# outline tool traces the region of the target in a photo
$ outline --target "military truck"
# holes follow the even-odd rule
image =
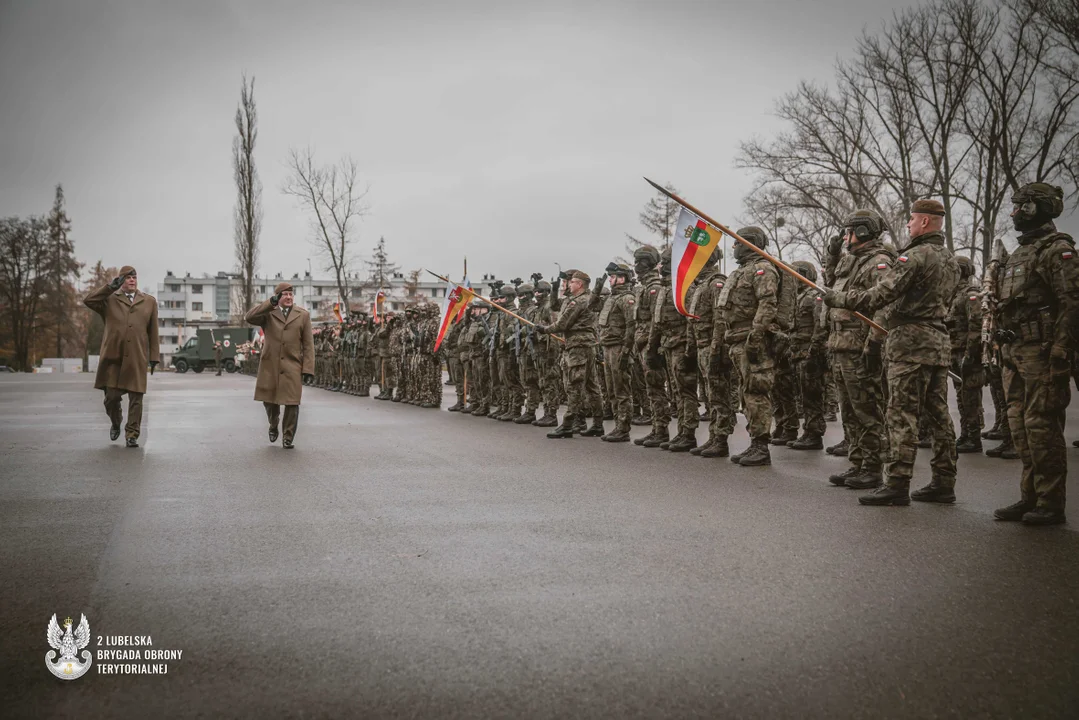
[[[190,338],[182,347],[178,347],[171,360],[172,367],[179,373],[185,373],[190,369],[196,373],[200,373],[207,368],[213,369],[215,365],[214,342],[220,342],[222,346],[221,362],[224,370],[233,374],[237,369],[234,359],[237,345],[250,341],[255,329],[248,327],[222,327],[220,328],[198,328],[195,337]]]

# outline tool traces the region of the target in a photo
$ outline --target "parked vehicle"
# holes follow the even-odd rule
[[[214,369],[215,364],[214,343],[220,342],[222,351],[221,360],[223,369],[230,373],[236,372],[237,368],[235,360],[236,347],[251,340],[255,328],[233,327],[224,327],[220,328],[199,328],[195,337],[189,339],[182,347],[178,347],[171,360],[172,367],[179,373],[185,373],[189,369],[199,374],[206,368]]]

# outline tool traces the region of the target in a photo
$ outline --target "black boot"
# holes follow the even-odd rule
[[[516,424],[530,424],[537,419],[534,411],[526,411],[512,421]]]
[[[956,444],[956,449],[957,453],[974,453],[982,451],[982,446],[981,439],[977,433],[972,433],[964,437],[959,439]]]
[[[681,430],[673,437],[661,443],[659,447],[663,450],[669,450],[670,446],[677,441],[681,440],[683,434]]]
[[[985,455],[990,457],[1008,459],[1014,459],[1018,457],[1018,453],[1016,452],[1010,436],[1005,438],[1001,444],[993,448],[985,450]]]
[[[984,439],[995,440],[1001,440],[1004,436],[1001,427],[1001,418],[998,417],[991,428],[981,433],[981,437]]]
[[[738,465],[746,467],[769,465],[771,464],[770,454],[768,442],[764,437],[753,441],[747,452],[741,455]]]
[[[670,444],[668,448],[671,452],[683,452],[690,451],[697,447],[696,435],[693,431],[688,430],[680,434],[680,438]]]
[[[630,437],[628,428],[617,427],[610,433],[602,436],[601,440],[613,443],[628,442]]]
[[[842,473],[834,474],[829,477],[829,482],[834,485],[842,487],[846,485],[847,479],[855,476],[860,473],[860,467],[856,467],[852,466]]]
[[[845,483],[846,487],[857,490],[871,489],[879,487],[882,483],[882,475],[881,471],[860,470],[857,473],[846,478]]]
[[[669,432],[665,430],[661,431],[655,430],[651,438],[641,443],[642,446],[648,448],[654,448],[661,447],[661,444],[665,442],[669,443]]]
[[[474,412],[475,408],[473,405],[467,405],[460,410],[461,414],[471,414]]]
[[[646,426],[651,425],[652,422],[650,417],[642,414],[638,414],[631,419],[631,425],[636,426]]]
[[[824,448],[822,438],[819,434],[806,432],[800,437],[787,443],[788,448],[799,450],[819,450]]]
[[[558,423],[556,414],[551,414],[545,413],[542,417],[533,422],[533,425],[540,427],[554,427]]]
[[[826,448],[826,453],[835,456],[846,457],[849,449],[848,441],[844,438],[840,443]]]
[[[715,439],[707,449],[703,450],[700,454],[701,457],[711,458],[716,457],[727,457],[729,453],[728,436],[724,435],[717,435]]]
[[[121,426],[119,423],[111,424],[110,433],[110,441],[115,441],[119,437],[121,430]]]
[[[774,433],[770,440],[770,444],[776,446],[786,446],[791,442],[796,441],[798,437],[797,429],[791,430],[778,431]]]
[[[128,437],[126,440],[126,448],[138,448],[139,446],[137,440],[137,438],[133,437]]]
[[[695,456],[700,456],[702,452],[711,447],[715,442],[716,438],[713,436],[708,439],[703,445],[700,445],[689,450],[690,453]]]
[[[464,407],[460,399],[458,402],[451,406],[447,408],[447,412],[460,412]]]
[[[954,503],[956,499],[954,492],[954,488],[947,487],[931,482],[930,484],[910,493],[911,500],[923,502],[932,502],[946,504]]]
[[[994,517],[999,520],[1006,521],[1017,521],[1022,520],[1025,514],[1032,511],[1036,508],[1036,500],[1031,499],[1029,500],[1022,500],[1009,506],[995,510]]]
[[[910,504],[910,496],[907,488],[899,488],[885,484],[876,489],[873,493],[859,497],[859,504],[870,506],[906,506]]]
[[[604,420],[615,420],[612,408],[608,405],[604,405],[603,408],[602,416]]]
[[[576,419],[572,414],[566,413],[563,418],[562,424],[546,435],[551,439],[557,439],[572,438],[574,434],[574,430]]]
[[[605,433],[602,416],[593,417],[592,425],[588,429],[581,433],[581,437],[602,437]]]
[[[1060,509],[1054,509],[1042,507],[1038,507],[1021,516],[1023,524],[1041,526],[1061,524],[1065,523],[1066,519],[1064,511]]]
[[[633,443],[638,446],[643,446],[647,442],[655,438],[656,433],[654,429],[649,434],[643,437],[633,440]]]

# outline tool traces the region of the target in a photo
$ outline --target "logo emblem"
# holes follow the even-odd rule
[[[684,237],[693,243],[699,246],[705,246],[709,243],[710,238],[706,230],[706,224],[699,219],[695,225],[687,225],[684,232]]]
[[[92,662],[92,655],[90,651],[84,650],[91,640],[88,620],[82,614],[80,623],[72,634],[72,618],[65,619],[63,631],[57,621],[54,613],[47,627],[47,640],[53,649],[45,654],[46,666],[53,675],[63,680],[73,680],[79,678],[89,670]],[[78,650],[82,650],[82,663],[78,658]],[[59,650],[59,660],[53,661]]]

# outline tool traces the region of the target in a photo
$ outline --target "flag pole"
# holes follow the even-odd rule
[[[670,198],[674,201],[723,233],[731,237],[757,254],[764,258],[802,283],[824,293],[825,289],[802,275],[797,271],[761,248],[743,238],[724,225],[714,220],[679,197],[645,177],[646,181],[657,190]],[[858,312],[854,312],[855,316],[883,334],[888,334],[886,329],[868,317]]]
[[[454,283],[446,277],[425,269],[425,271],[439,279],[469,292],[475,297],[487,304],[531,326],[536,326],[536,324],[506,308],[481,295],[474,290],[470,290]],[[551,337],[561,342],[565,343],[564,339],[551,333],[546,333]]]

